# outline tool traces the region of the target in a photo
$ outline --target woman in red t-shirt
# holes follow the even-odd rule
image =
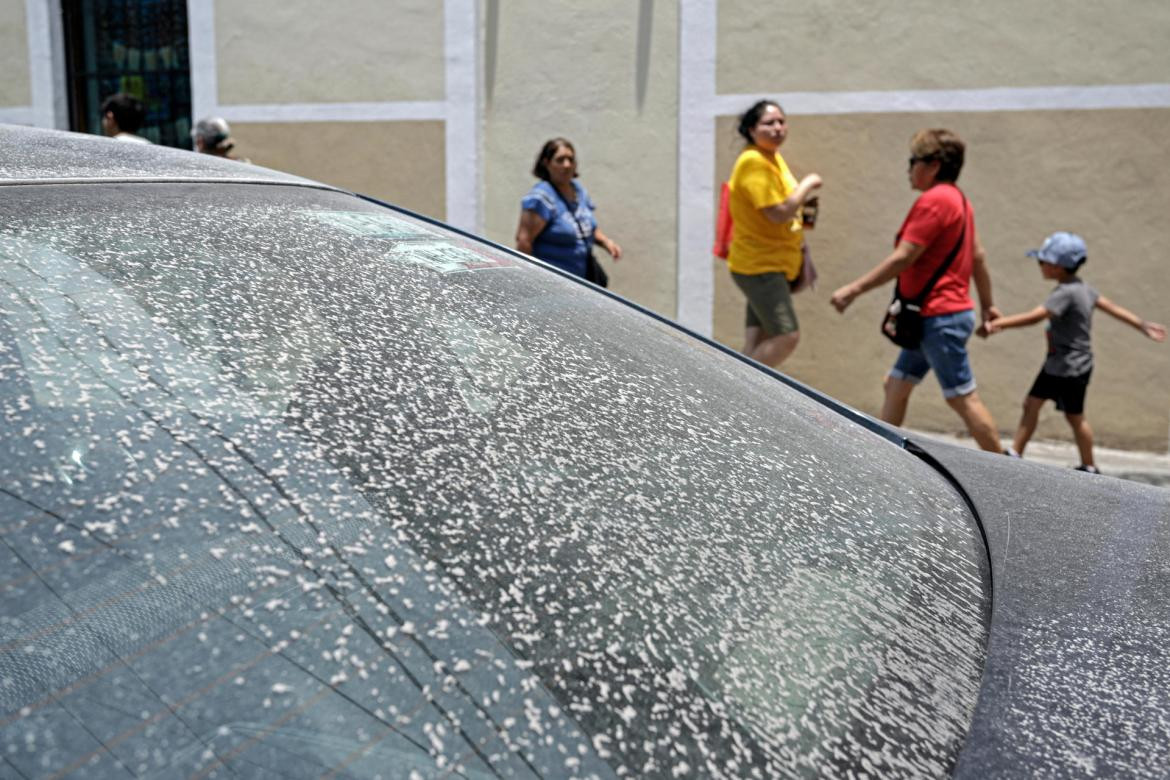
[[[924,289],[932,276],[958,246],[954,259],[923,302],[924,336],[918,349],[903,349],[885,380],[885,397],[880,418],[894,425],[902,425],[913,388],[933,369],[948,404],[957,412],[980,447],[991,452],[1003,452],[993,418],[979,397],[965,344],[975,330],[974,304],[970,296],[970,282],[974,278],[984,323],[1001,315],[992,302],[991,283],[983,249],[976,231],[972,210],[956,183],[963,164],[965,146],[956,134],[946,129],[929,129],[916,132],[910,143],[909,178],[912,188],[922,192],[912,207],[896,237],[894,251],[873,269],[835,292],[830,302],[841,313],[860,295],[897,277],[901,295],[912,299]]]

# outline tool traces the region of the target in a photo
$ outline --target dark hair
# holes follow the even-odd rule
[[[750,132],[758,122],[768,107],[775,107],[784,115],[784,110],[777,102],[770,100],[760,100],[754,104],[740,116],[737,132],[749,143],[754,143]]]
[[[145,108],[143,102],[128,93],[116,93],[106,98],[101,105],[101,114],[111,113],[120,130],[129,133],[136,133],[143,125],[145,118]]]
[[[562,147],[566,147],[575,154],[575,149],[572,143],[568,139],[561,137],[557,137],[547,141],[543,146],[537,158],[534,166],[532,170],[533,175],[545,181],[549,181],[549,176],[547,167],[547,163],[555,155],[558,148]]]
[[[932,128],[918,131],[911,139],[911,151],[914,156],[938,161],[940,165],[936,178],[937,181],[953,183],[957,181],[964,163],[965,153],[965,144],[954,131],[942,128]]]

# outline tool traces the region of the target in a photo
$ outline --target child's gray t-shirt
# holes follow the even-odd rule
[[[1099,293],[1087,283],[1078,278],[1060,284],[1051,292],[1044,305],[1050,316],[1047,327],[1048,353],[1043,369],[1046,373],[1058,376],[1080,376],[1093,368],[1093,361],[1090,342],[1091,318]]]

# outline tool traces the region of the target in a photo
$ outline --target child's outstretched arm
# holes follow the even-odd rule
[[[1034,325],[1049,318],[1050,314],[1044,306],[1039,306],[1029,311],[1017,314],[999,317],[984,324],[982,329],[989,335],[1005,329]]]
[[[1115,318],[1135,328],[1151,339],[1160,342],[1166,339],[1166,329],[1163,325],[1144,320],[1134,313],[1100,295],[1096,302],[1096,307],[1101,309]]]

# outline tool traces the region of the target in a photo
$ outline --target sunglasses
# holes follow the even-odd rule
[[[911,168],[917,163],[921,162],[926,163],[938,160],[937,155],[926,155],[924,156],[911,156],[908,161],[908,167]]]

